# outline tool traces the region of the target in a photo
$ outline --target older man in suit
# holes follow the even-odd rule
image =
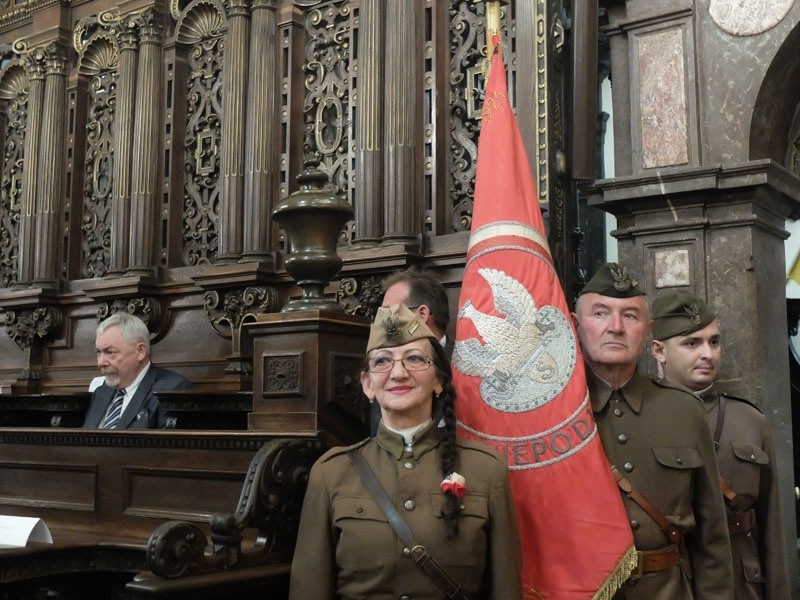
[[[97,364],[106,381],[93,391],[91,402],[82,427],[96,429],[131,429],[162,428],[166,426],[166,418],[153,391],[187,389],[191,387],[191,383],[180,374],[152,365],[150,361],[150,335],[146,325],[138,318],[126,313],[116,313],[101,323],[96,330],[96,342]]]

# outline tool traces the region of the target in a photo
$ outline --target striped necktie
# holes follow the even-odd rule
[[[105,419],[100,428],[103,429],[112,429],[116,428],[120,420],[122,412],[124,396],[125,396],[125,389],[119,389],[112,400]]]

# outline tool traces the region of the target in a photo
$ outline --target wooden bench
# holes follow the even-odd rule
[[[9,599],[30,597],[34,593],[49,593],[55,597],[70,598],[75,585],[119,590],[138,573],[145,572],[132,584],[138,597],[168,597],[180,576],[231,579],[220,588],[229,590],[237,579],[243,590],[253,581],[260,581],[263,593],[264,578],[276,577],[285,583],[307,471],[322,449],[315,435],[277,435],[245,431],[228,432],[152,430],[144,431],[114,431],[43,429],[0,429],[0,514],[42,517],[51,530],[55,544],[0,551],[0,584]]]

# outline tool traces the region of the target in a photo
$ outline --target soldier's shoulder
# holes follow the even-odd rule
[[[456,442],[461,452],[472,453],[489,457],[500,462],[502,459],[499,453],[494,449],[483,442],[467,438],[459,438]]]
[[[657,377],[649,377],[648,379],[652,384],[665,393],[673,395],[676,397],[683,397],[689,400],[702,403],[702,399],[695,393],[683,386]]]
[[[763,414],[763,412],[759,406],[752,400],[733,395],[726,392],[720,392],[720,397],[723,397],[727,400],[742,403],[754,409],[758,412]]]
[[[340,446],[334,447],[326,451],[319,459],[319,463],[325,463],[340,457],[346,457],[349,451],[363,447],[372,439],[370,438],[365,438],[365,439],[348,446]]]

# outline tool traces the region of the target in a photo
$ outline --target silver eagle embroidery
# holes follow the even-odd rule
[[[482,312],[467,300],[457,318],[471,320],[481,339],[473,338],[456,341],[452,362],[457,370],[467,375],[481,377],[480,392],[485,403],[503,412],[520,413],[545,405],[558,395],[570,380],[576,364],[576,344],[571,325],[562,311],[553,306],[537,307],[534,299],[523,284],[500,270],[484,268],[477,271],[489,285],[493,296],[496,315]]]

